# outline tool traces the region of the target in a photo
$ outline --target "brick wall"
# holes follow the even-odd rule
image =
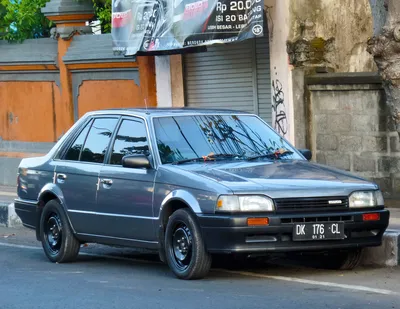
[[[353,173],[374,181],[381,187],[387,198],[398,198],[400,194],[400,147],[397,132],[393,131],[385,102],[385,98],[380,79],[375,75],[369,74],[321,74],[307,78],[307,85],[309,92],[308,108],[309,112],[309,145],[313,151],[315,160],[320,163],[336,167]]]

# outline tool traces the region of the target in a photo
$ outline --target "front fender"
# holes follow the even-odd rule
[[[184,203],[188,205],[194,213],[202,213],[200,206],[196,198],[189,192],[180,188],[169,193],[164,199],[161,204],[159,215],[159,219],[163,217],[162,215],[166,205],[172,201],[179,201]]]

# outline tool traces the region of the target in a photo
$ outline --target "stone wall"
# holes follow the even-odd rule
[[[295,66],[318,67],[322,66],[327,67],[334,72],[367,72],[376,71],[376,67],[372,57],[366,50],[368,40],[373,34],[373,23],[371,7],[368,0],[290,0],[290,30],[288,38],[288,50],[291,64]]]
[[[308,146],[313,150],[314,158],[318,163],[326,164],[337,168],[351,172],[376,182],[384,192],[387,198],[398,198],[400,194],[400,148],[397,133],[393,131],[386,107],[384,94],[380,78],[372,73],[355,73],[353,74],[321,74],[310,76],[306,80],[309,96],[307,104],[309,125],[308,132]]]
[[[309,94],[305,92],[304,81],[308,76],[319,73],[377,72],[377,68],[371,54],[367,53],[367,42],[384,18],[383,1],[369,0],[285,0],[290,2],[288,24],[289,22],[289,34],[286,41],[289,60],[291,67],[292,103],[293,113],[294,143],[297,147],[304,147],[307,142],[307,123],[305,119],[307,112],[306,100]],[[382,16],[375,25],[372,17]]]

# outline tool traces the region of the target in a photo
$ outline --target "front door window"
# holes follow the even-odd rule
[[[148,156],[149,154],[149,149],[146,131],[144,123],[140,120],[123,120],[116,136],[111,155],[110,164],[115,165],[122,165],[122,158],[127,155],[142,154]]]

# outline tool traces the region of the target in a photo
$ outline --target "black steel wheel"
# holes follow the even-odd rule
[[[359,266],[362,260],[363,256],[363,249],[357,248],[358,249],[341,250],[324,252],[318,253],[319,252],[312,253],[292,254],[288,256],[300,262],[306,266],[313,267],[321,269],[340,270],[352,270]]]
[[[79,241],[75,238],[64,211],[60,203],[55,200],[50,200],[45,206],[42,212],[40,222],[40,237],[44,251],[49,260],[53,262],[64,263],[74,261],[79,253],[80,245]]]
[[[325,268],[337,270],[352,270],[359,266],[362,259],[363,249],[354,249],[342,252],[328,254],[328,255],[324,261]]]
[[[174,251],[169,254],[174,255],[174,261],[177,267],[182,270],[186,270],[189,267],[192,255],[192,238],[191,233],[188,227],[182,222],[178,222],[174,228],[173,238],[172,243],[174,245],[169,248]]]
[[[211,256],[206,250],[204,242],[198,225],[194,216],[189,209],[179,209],[171,215],[168,222],[165,235],[165,247],[166,259],[170,268],[178,278],[187,280],[194,279],[200,279],[206,276],[210,269],[211,265]]]
[[[51,212],[50,212],[47,217],[44,223],[44,228],[45,238],[47,242],[47,245],[52,254],[53,255],[57,255],[59,252],[61,248],[62,238],[62,225],[61,220],[57,213]]]

